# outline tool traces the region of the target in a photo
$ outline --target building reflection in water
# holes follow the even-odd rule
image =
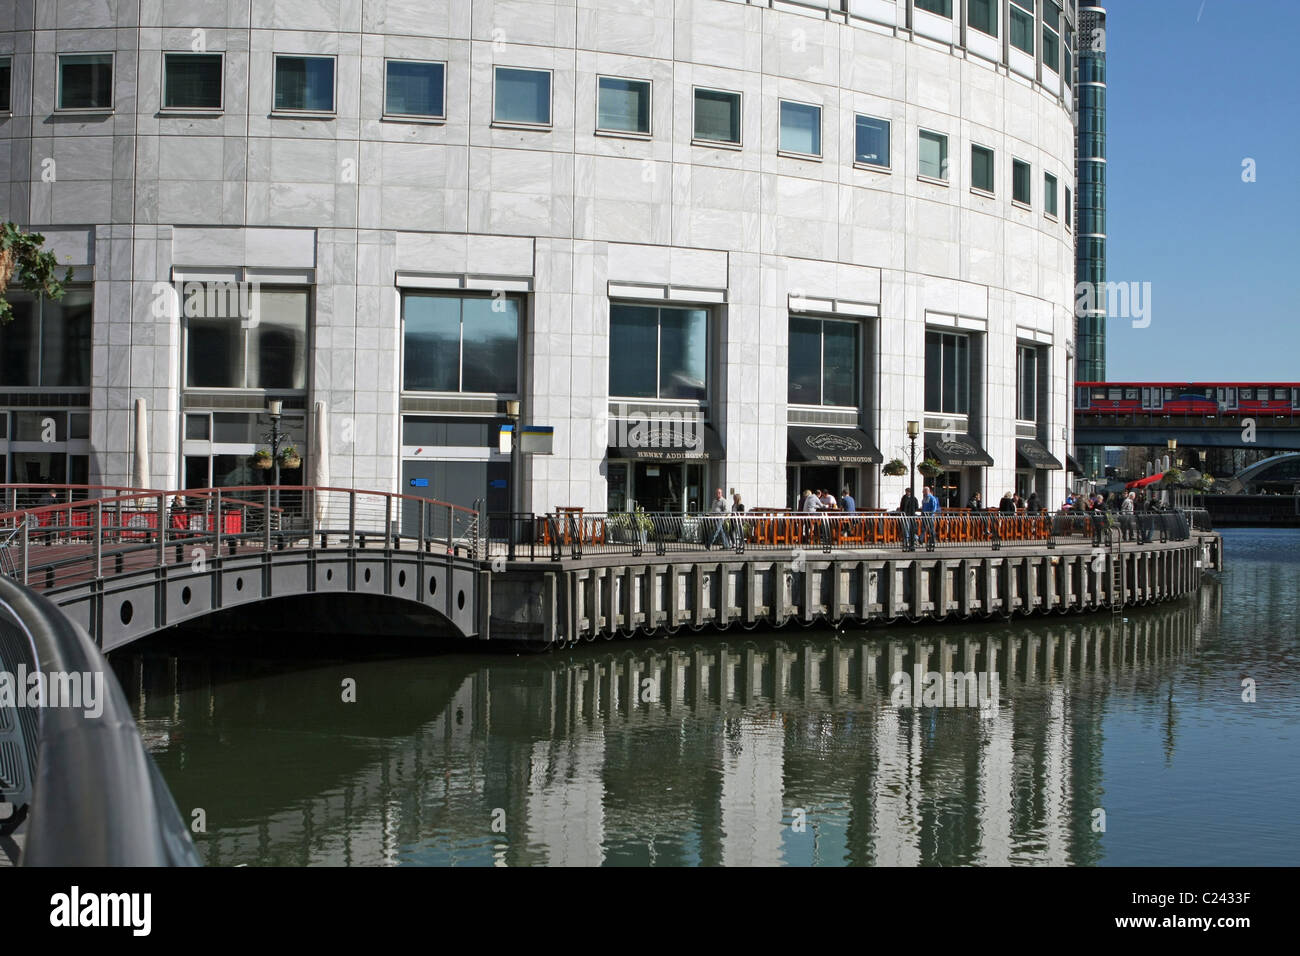
[[[196,840],[208,864],[747,865],[796,864],[1089,864],[1102,857],[1092,811],[1103,803],[1101,714],[1114,695],[1159,696],[1166,674],[1200,645],[1202,626],[1219,615],[1218,584],[1209,581],[1195,600],[1134,612],[1122,622],[1103,615],[987,625],[847,634],[807,631],[701,637],[698,642],[602,643],[534,657],[465,655],[321,666],[222,662],[151,655],[114,660],[148,742],[186,816],[203,807],[208,827]],[[890,676],[919,672],[997,674],[997,706],[894,706]],[[341,702],[344,678],[356,680],[357,702]],[[1165,746],[1176,747],[1176,725],[1170,708]]]

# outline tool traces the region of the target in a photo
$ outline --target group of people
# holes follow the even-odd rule
[[[717,488],[710,509],[710,515],[744,514],[745,508],[740,493],[733,492],[732,499],[729,505],[722,488]],[[706,549],[711,549],[720,539],[723,550],[730,550],[733,546],[727,529],[728,521],[724,518],[715,518],[712,522],[713,526],[711,534],[706,543]]]
[[[815,513],[825,511],[840,511],[846,513],[857,513],[856,503],[848,487],[843,487],[839,503],[828,489],[804,490],[800,498],[798,510],[802,513]]]
[[[1163,508],[1158,500],[1148,497],[1145,491],[1130,491],[1106,494],[1096,493],[1085,495],[1067,495],[1063,511],[1086,517],[1090,520],[1093,536],[1093,546],[1100,546],[1103,531],[1108,525],[1108,513],[1118,513],[1122,539],[1128,541],[1135,540],[1139,543],[1148,543],[1152,536],[1151,521],[1141,520],[1138,516],[1161,512]]]
[[[937,534],[937,516],[941,510],[939,500],[933,493],[931,487],[925,485],[920,501],[916,498],[911,487],[906,488],[900,502],[898,513],[912,520],[919,512],[922,518],[920,532],[921,539],[928,551],[934,551]],[[915,520],[903,521],[904,551],[915,551],[917,543],[917,530]]]

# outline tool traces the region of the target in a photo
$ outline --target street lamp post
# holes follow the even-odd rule
[[[916,451],[916,442],[920,432],[920,425],[919,421],[913,420],[908,420],[906,427],[908,436],[910,440],[910,476],[911,492],[915,497]]]
[[[268,408],[272,431],[269,437],[273,466],[273,484],[275,488],[274,499],[275,507],[279,508],[280,460],[280,444],[284,436],[280,431],[280,424],[283,401],[276,399],[268,402]]]

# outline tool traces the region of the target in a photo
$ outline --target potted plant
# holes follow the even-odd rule
[[[643,509],[638,507],[635,512],[626,512],[614,514],[609,517],[607,524],[616,543],[640,544],[644,546],[646,542],[648,533],[652,527],[652,521]]]
[[[917,466],[917,470],[926,478],[933,479],[942,473],[943,469],[939,462],[933,458],[926,458]]]
[[[259,469],[266,470],[271,468],[273,464],[273,459],[269,450],[265,449],[258,449],[254,454],[252,460],[253,467]]]
[[[1182,480],[1182,473],[1181,469],[1175,468],[1171,468],[1164,473],[1160,485],[1161,487],[1170,488],[1178,486]]]
[[[295,446],[290,445],[285,447],[281,453],[280,459],[282,468],[289,469],[295,469],[301,466],[301,458]]]
[[[882,467],[882,474],[891,477],[898,477],[907,474],[907,465],[899,458],[893,458]]]

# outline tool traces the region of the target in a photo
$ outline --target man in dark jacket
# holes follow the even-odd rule
[[[914,551],[916,537],[915,516],[919,510],[919,503],[913,492],[912,488],[908,487],[905,491],[900,502],[899,511],[903,517],[904,551]]]

